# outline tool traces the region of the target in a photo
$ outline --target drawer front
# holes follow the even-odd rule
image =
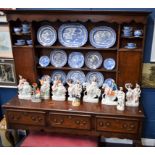
[[[91,125],[91,121],[90,117],[91,119],[90,115],[80,115],[72,114],[56,113],[50,113],[49,116],[49,122],[52,127],[60,127],[65,128],[80,129],[85,129],[89,130],[91,126],[90,123]]]
[[[129,133],[136,133],[138,132],[138,128],[139,124],[138,120],[128,120],[127,118],[127,120],[123,118],[122,119],[120,118],[110,118],[112,117],[108,118],[98,117],[96,119],[96,130],[101,131],[110,131],[114,132]]]
[[[41,125],[41,126],[45,125],[45,112],[31,111],[26,111],[10,110],[8,111],[7,112],[7,117],[9,122],[12,123],[20,124],[33,125]]]

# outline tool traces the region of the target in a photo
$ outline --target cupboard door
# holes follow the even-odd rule
[[[119,51],[119,63],[118,70],[119,68],[118,78],[117,82],[119,86],[124,86],[125,83],[129,83],[129,82],[133,84],[134,86],[136,82],[137,83],[140,83],[141,71],[141,52],[143,51]]]
[[[18,48],[13,48],[13,53],[15,62],[15,66],[17,77],[20,75],[21,75],[30,82],[31,82],[31,83],[36,81],[36,74],[35,63],[33,51],[33,48],[30,48],[26,47],[28,48],[16,47]]]

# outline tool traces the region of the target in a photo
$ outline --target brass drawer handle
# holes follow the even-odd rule
[[[32,116],[31,119],[34,121],[36,121],[36,117]]]
[[[80,123],[80,121],[78,120],[74,122],[79,125]]]

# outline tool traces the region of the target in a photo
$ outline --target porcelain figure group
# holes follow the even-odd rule
[[[119,87],[119,90],[114,80],[112,79],[108,79],[111,81],[106,82],[102,85],[102,89],[100,89],[98,83],[99,83],[98,78],[97,78],[94,73],[94,76],[90,78],[90,81],[82,84],[79,79],[69,79],[67,80],[68,88],[67,88],[63,85],[63,81],[61,77],[61,74],[56,74],[53,80],[53,84],[51,88],[52,90],[52,97],[51,95],[52,100],[61,101],[65,101],[67,92],[68,91],[67,101],[72,101],[72,105],[78,106],[82,97],[82,91],[83,93],[83,102],[96,103],[98,103],[101,96],[101,90],[103,91],[102,96],[101,104],[108,105],[115,105],[117,109],[118,110],[123,111],[125,108],[125,106],[138,107],[139,105],[139,100],[141,92],[140,86],[137,83],[133,89],[131,83],[126,83],[125,85],[126,91],[127,89],[126,94],[123,90],[123,87]],[[18,90],[19,96],[18,94],[19,99],[32,100],[32,102],[40,102],[41,100],[42,99],[47,100],[45,99],[50,99],[50,84],[51,80],[50,76],[46,75],[45,75],[41,78],[40,83],[41,85],[39,90],[37,83],[33,83],[32,88],[25,78],[21,77],[23,76],[19,76],[20,80],[19,81]]]

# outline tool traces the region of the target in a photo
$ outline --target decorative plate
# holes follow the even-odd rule
[[[39,59],[39,63],[41,67],[47,67],[49,65],[50,61],[48,56],[41,56]]]
[[[91,69],[95,69],[99,68],[102,64],[103,59],[101,54],[98,52],[88,52],[85,57],[85,63],[87,67]]]
[[[99,87],[101,87],[103,85],[104,79],[104,75],[103,77],[102,73],[98,72],[88,72],[86,76],[86,82],[91,83],[94,77],[95,76],[97,80],[98,86]]]
[[[53,50],[50,55],[50,60],[52,65],[56,67],[63,67],[67,62],[67,55],[65,51],[61,50]]]
[[[80,52],[73,52],[69,54],[68,63],[68,65],[72,68],[81,68],[84,64],[84,55]]]
[[[54,44],[57,38],[57,34],[55,29],[51,26],[47,25],[43,25],[45,26],[40,27],[37,32],[37,39],[40,44],[44,46],[50,46]]]
[[[67,80],[72,79],[74,83],[78,80],[81,82],[82,85],[86,80],[86,79],[85,75],[83,71],[69,71],[67,75]]]
[[[112,58],[108,58],[104,60],[103,65],[105,69],[110,70],[114,69],[116,64],[114,59]]]
[[[82,46],[87,42],[88,38],[88,34],[87,30],[84,25],[77,23],[74,23],[70,24],[65,24],[61,25],[58,31],[58,35],[59,41],[63,46],[70,47],[80,47]]]
[[[107,79],[103,82],[109,86],[109,87],[113,88],[114,84],[114,80],[111,78],[109,78]]]
[[[104,26],[101,26],[93,28],[90,32],[89,38],[91,45],[97,48],[109,48],[113,46],[115,44],[116,40],[116,32],[110,27]]]
[[[52,82],[54,81],[56,76],[60,76],[61,78],[62,83],[65,84],[66,82],[66,76],[65,72],[64,72],[60,70],[56,70],[52,72],[51,76]]]

